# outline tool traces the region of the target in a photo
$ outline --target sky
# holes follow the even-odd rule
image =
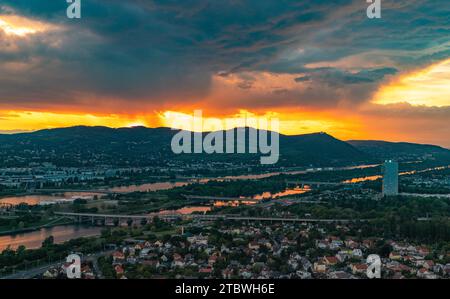
[[[248,115],[259,117],[277,117],[280,121],[280,133],[299,134],[324,131],[340,139],[371,139],[436,144],[450,148],[450,2],[446,0],[382,0],[382,19],[369,19],[366,14],[367,4],[365,0],[308,1],[296,0],[230,0],[226,1],[202,0],[82,0],[82,19],[68,19],[66,15],[66,0],[0,0],[0,134],[77,125],[101,125],[115,127],[146,125],[150,127],[169,126],[176,127],[200,108],[208,121]]]

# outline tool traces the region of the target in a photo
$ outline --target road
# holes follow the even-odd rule
[[[31,269],[20,271],[13,274],[8,275],[1,277],[0,278],[1,279],[30,279],[44,273],[51,268],[59,267],[64,263],[61,261],[59,262],[53,263]]]
[[[40,275],[53,268],[60,267],[66,261],[61,261],[52,263],[34,268],[17,272],[16,273],[0,277],[0,279],[30,279]],[[98,266],[97,261],[99,257],[111,254],[114,251],[108,250],[110,251],[106,251],[95,253],[95,254],[84,257],[82,261],[88,261],[93,263],[94,271],[99,274],[99,278],[102,278],[103,276]]]
[[[301,218],[288,218],[266,217],[253,217],[234,215],[223,215],[219,214],[215,215],[204,215],[194,214],[188,215],[176,214],[157,215],[157,217],[166,219],[181,218],[191,219],[208,220],[225,220],[248,221],[259,221],[282,222],[321,222],[326,223],[343,222],[368,221],[364,219],[323,219]],[[155,215],[131,215],[109,214],[78,213],[55,212],[56,215],[71,217],[76,217],[99,218],[106,219],[104,218],[121,219],[151,219],[155,217]]]

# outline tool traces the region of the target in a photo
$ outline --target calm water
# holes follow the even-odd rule
[[[200,206],[196,207],[184,207],[180,209],[176,210],[164,210],[157,213],[151,213],[154,215],[164,215],[168,214],[172,215],[173,214],[188,215],[193,213],[196,212],[207,213],[205,212],[211,211],[211,207],[205,206]]]
[[[415,174],[428,172],[436,170],[442,170],[450,168],[450,166],[438,166],[440,167],[429,168],[421,170],[415,170],[404,172],[400,172],[399,175],[400,176],[414,175]],[[356,183],[368,181],[374,181],[382,178],[382,175],[376,175],[372,176],[367,176],[365,177],[353,178],[342,182],[345,183]]]
[[[183,182],[165,182],[151,183],[136,185],[123,186],[115,187],[108,189],[108,191],[123,193],[140,192],[147,192],[165,190],[173,189],[173,188],[185,186],[189,184],[190,183],[185,181]]]
[[[0,199],[0,203],[2,203],[14,205],[18,205],[22,203],[25,203],[29,205],[48,204],[69,202],[74,200],[78,198],[88,199],[92,199],[96,195],[100,195],[95,193],[66,192],[62,194],[48,195],[36,195],[16,196],[8,197]]]
[[[13,235],[4,236],[0,236],[0,251],[4,250],[9,246],[13,249],[15,249],[21,245],[23,245],[30,249],[40,248],[43,241],[50,236],[54,236],[55,243],[62,243],[71,239],[100,235],[102,228],[98,227],[88,227],[80,226],[68,225],[66,226],[58,226],[50,228],[44,228],[37,231],[30,232]]]
[[[287,189],[284,191],[276,193],[266,192],[263,193],[259,195],[253,196],[253,199],[261,200],[266,199],[274,199],[280,197],[286,196],[303,194],[312,190],[310,188],[309,186],[305,186],[304,188],[298,188]]]
[[[187,185],[194,182],[204,184],[210,181],[245,180],[254,180],[266,178],[282,174],[303,174],[311,172],[327,171],[327,169],[314,169],[312,170],[278,172],[250,175],[230,176],[215,178],[204,178],[193,180],[170,182],[164,182],[141,184],[137,184],[126,186],[115,187],[108,189],[108,191],[128,193],[135,192],[144,192],[166,190]],[[26,203],[30,205],[34,205],[42,203],[61,202],[73,200],[76,198],[91,198],[96,195],[101,195],[100,193],[84,192],[68,192],[58,195],[33,195],[9,197],[0,199],[0,203],[4,203],[16,205],[22,203]],[[256,196],[255,199],[275,198],[288,195],[292,195],[304,193],[305,191],[300,191],[293,189],[288,190],[275,194],[271,194],[267,192]],[[345,181],[342,183],[356,183],[381,179],[381,175],[370,176],[354,178]],[[417,171],[402,172],[398,175],[409,175],[436,170],[449,169],[449,165]],[[362,165],[349,167],[335,168],[329,171],[359,169],[375,167],[380,165]]]
[[[61,243],[75,238],[99,235],[102,228],[98,227],[88,227],[68,225],[69,226],[59,226],[51,228],[41,229],[37,231],[7,236],[0,236],[0,251],[8,247],[15,248],[21,245],[31,248],[39,248],[44,240],[52,235],[55,239],[55,243]],[[70,200],[76,198],[82,198],[91,197],[102,194],[97,193],[81,192],[67,192],[67,193],[56,195],[31,195],[15,197],[9,197],[0,199],[0,203],[6,203],[15,205],[23,202],[32,205],[50,202],[57,202],[63,200]],[[180,181],[176,182],[163,182],[110,188],[110,190],[117,192],[134,192],[138,191],[145,192],[150,191],[167,190],[172,188],[184,186],[195,181]],[[289,174],[299,174],[311,172],[311,170],[304,171],[275,172],[256,175],[251,175],[233,176],[218,178],[208,178],[197,180],[194,182],[206,183],[211,180],[237,180],[260,179],[278,175],[282,173]],[[310,191],[309,189],[294,188],[273,194],[268,192],[253,197],[259,199],[275,198],[283,196],[301,194]],[[166,210],[158,212],[161,214],[190,214],[196,212],[207,212],[211,210],[211,207],[203,206],[198,207],[186,207],[176,210]],[[368,177],[355,178],[345,181],[347,183],[355,183],[380,179],[382,176],[366,176]],[[415,171],[400,173],[400,175],[408,175],[438,169],[449,168],[447,167],[438,167],[419,171]],[[359,166],[342,168],[335,168],[335,170],[365,168],[379,166],[377,165],[363,165]],[[220,202],[216,202],[215,206],[220,206]],[[312,170],[313,171],[322,171],[320,170]],[[230,203],[223,203],[228,205]]]

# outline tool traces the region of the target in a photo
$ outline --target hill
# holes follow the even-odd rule
[[[216,161],[250,164],[259,163],[260,154],[247,154],[243,155],[231,154],[193,154],[177,155],[173,154],[170,146],[172,138],[178,131],[167,128],[150,128],[140,127],[115,129],[106,127],[95,127],[77,126],[77,127],[50,129],[33,132],[7,135],[0,135],[0,157],[3,162],[0,166],[26,166],[33,162],[39,163],[50,162],[60,166],[75,166],[73,167],[101,165],[136,166],[148,166],[165,165],[170,162],[181,161],[196,163]],[[309,134],[292,136],[280,135],[280,163],[276,166],[322,166],[345,165],[361,163],[371,160],[370,156],[351,145],[324,133]],[[252,129],[246,128],[247,137]]]
[[[450,150],[438,146],[426,144],[420,144],[401,142],[392,142],[368,140],[352,140],[347,142],[361,151],[369,155],[382,159],[396,159],[400,161],[404,161],[418,159],[450,159]]]

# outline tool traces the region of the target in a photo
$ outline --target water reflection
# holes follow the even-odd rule
[[[21,204],[36,205],[45,205],[63,203],[68,203],[72,202],[77,199],[82,199],[91,200],[95,196],[100,194],[94,193],[67,192],[65,193],[50,195],[34,195],[16,196],[8,197],[0,199],[0,203],[5,204],[13,205],[13,206]]]
[[[282,197],[303,194],[311,191],[310,186],[306,185],[305,186],[288,189],[284,191],[275,193],[267,192],[261,193],[263,194],[256,195],[251,198],[253,200],[259,200],[276,199]],[[236,207],[240,205],[253,205],[259,202],[256,201],[235,200],[237,201],[214,201],[214,207],[226,207],[224,206],[232,207]]]
[[[205,213],[211,211],[211,207],[205,206],[198,206],[196,207],[184,207],[180,209],[176,210],[163,210],[159,212],[150,214],[151,215],[171,215],[175,214],[184,215],[189,215],[196,212]]]
[[[363,182],[368,181],[375,181],[382,178],[382,176],[380,175],[376,175],[374,176],[370,176],[357,178],[353,178],[342,182],[345,184],[351,184]]]
[[[44,240],[53,235],[55,243],[62,243],[71,239],[74,239],[82,237],[87,237],[100,235],[102,227],[89,227],[69,225],[65,226],[58,226],[50,228],[44,228],[36,231],[5,236],[0,236],[0,252],[8,247],[15,249],[22,245],[29,249],[40,248]]]
[[[121,186],[115,187],[108,189],[108,191],[121,193],[144,192],[148,192],[166,190],[172,189],[177,187],[181,187],[185,186],[189,184],[189,182],[183,181],[184,182],[179,181],[177,182],[166,182],[150,183],[137,185]]]
[[[273,199],[286,196],[303,194],[308,192],[312,190],[309,186],[305,185],[303,188],[299,187],[294,188],[285,190],[286,191],[279,192],[277,193],[265,192],[259,195],[254,196],[253,199],[261,200],[268,199]]]

